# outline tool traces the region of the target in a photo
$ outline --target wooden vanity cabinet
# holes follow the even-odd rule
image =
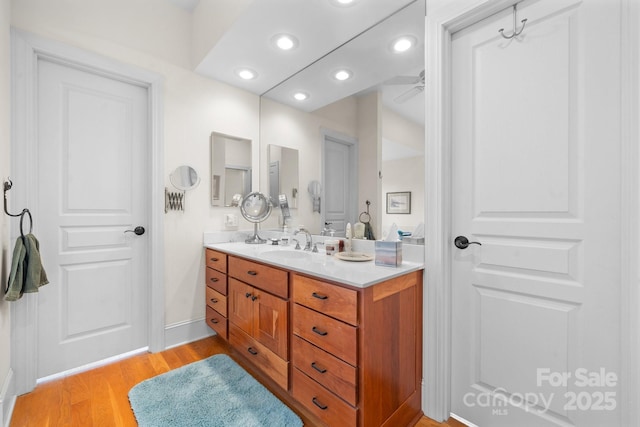
[[[422,271],[416,271],[363,288],[353,287],[288,271],[213,250],[207,248],[207,323],[229,342],[231,346],[327,426],[365,427],[374,426],[399,427],[413,425],[421,418],[422,341]]]
[[[227,300],[227,255],[223,253],[210,249],[206,249],[205,253],[206,259],[205,277],[206,283],[206,324],[226,340],[228,339]]]

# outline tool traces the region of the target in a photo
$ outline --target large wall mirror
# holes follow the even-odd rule
[[[211,206],[238,206],[238,202],[246,195],[251,192],[252,180],[252,144],[250,140],[213,132],[210,139],[211,167]]]
[[[340,235],[342,223],[358,221],[361,212],[367,209],[366,200],[370,201],[371,222],[376,238],[382,237],[394,222],[403,230],[411,231],[424,220],[424,67],[424,34],[425,0],[410,1],[386,19],[298,72],[261,96],[260,132],[262,153],[266,154],[267,161],[261,160],[261,168],[271,169],[271,146],[282,145],[296,149],[299,154],[299,187],[305,189],[310,181],[320,181],[321,208],[319,213],[313,209],[313,199],[305,190],[298,195],[295,223],[304,224],[314,233],[320,232],[327,222],[332,222]],[[387,193],[410,194],[410,209],[391,209],[387,214]],[[393,52],[392,43],[404,36],[415,44],[406,52]],[[336,155],[335,138],[347,144],[355,142],[357,149]],[[270,172],[261,174],[261,189],[266,192],[273,184]],[[337,70],[346,70],[351,77],[340,82],[334,75]],[[301,90],[309,97],[302,101],[295,100],[293,95]],[[355,179],[355,192],[343,183],[350,177]],[[355,207],[342,211],[341,204],[353,203]],[[355,165],[344,160],[347,155],[355,156]],[[332,144],[326,144],[326,135],[331,135]]]

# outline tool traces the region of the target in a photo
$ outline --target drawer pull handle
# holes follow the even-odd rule
[[[316,293],[317,292],[313,292],[312,295],[314,297],[318,299],[324,300],[328,299],[328,296]]]
[[[256,355],[258,355],[258,351],[253,348],[254,347],[249,347],[247,350],[249,353],[255,356]]]
[[[213,298],[209,300],[211,301],[211,302],[215,304],[218,303],[218,299],[214,298]]]
[[[320,403],[316,397],[314,397],[313,396],[312,401],[316,406],[322,410],[325,410],[329,407],[326,405],[324,405]]]
[[[312,362],[311,365],[311,367],[317,371],[322,374],[326,373],[327,369],[324,369],[317,366],[315,362]]]
[[[210,322],[214,324],[220,323],[219,322],[219,320],[215,318],[211,318],[213,319],[210,319]]]
[[[217,258],[213,257],[209,259],[213,262],[217,262],[220,260]]]
[[[312,331],[317,334],[323,336],[325,336],[329,333],[325,331],[323,331],[319,329],[315,326],[313,328],[312,326]]]
[[[219,280],[218,278],[210,278],[210,281],[215,283],[216,282],[220,281]]]
[[[246,298],[249,298],[251,295],[251,293],[247,292],[245,295]]]
[[[256,276],[258,273],[255,271],[249,270],[251,271],[247,271],[247,274],[254,276]]]

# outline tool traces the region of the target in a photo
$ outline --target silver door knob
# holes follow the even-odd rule
[[[483,245],[479,242],[470,242],[467,237],[463,236],[457,236],[454,240],[454,244],[457,248],[461,249],[465,249],[470,245],[472,244]]]

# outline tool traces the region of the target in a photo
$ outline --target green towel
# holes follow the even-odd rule
[[[376,240],[375,238],[371,224],[368,221],[364,223],[365,225],[364,237],[368,240]]]
[[[25,293],[37,292],[39,287],[49,283],[44,268],[43,268],[39,251],[39,242],[32,233],[17,239],[14,249],[10,275],[5,296],[5,300],[10,301],[16,301]]]

